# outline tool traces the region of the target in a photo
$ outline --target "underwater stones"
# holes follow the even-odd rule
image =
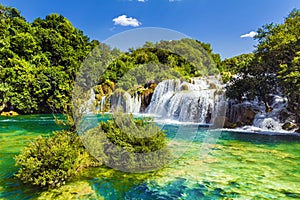
[[[56,189],[52,189],[41,193],[41,195],[36,199],[41,200],[45,200],[54,199],[58,200],[73,199],[80,199],[84,200],[85,199],[105,199],[100,197],[96,194],[96,193],[92,188],[88,182],[84,181],[76,181],[60,187]]]

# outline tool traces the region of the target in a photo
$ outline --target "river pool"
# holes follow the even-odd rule
[[[183,155],[163,169],[155,172],[139,174],[126,173],[107,168],[91,168],[83,172],[81,176],[68,182],[65,186],[55,190],[49,191],[23,184],[12,175],[18,170],[14,165],[14,157],[31,141],[39,135],[50,136],[52,131],[64,128],[56,125],[52,115],[27,115],[29,116],[0,117],[0,199],[76,199],[192,199],[300,199],[300,136],[276,136],[237,132],[223,131],[215,143],[210,145],[211,151],[201,159],[200,151],[207,129],[199,127],[195,138],[192,143],[183,139],[174,139],[174,134],[183,124],[166,124],[164,127],[170,140],[170,145],[174,146],[174,151],[179,151],[184,147],[189,146]]]

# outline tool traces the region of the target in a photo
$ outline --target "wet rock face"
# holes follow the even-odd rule
[[[271,131],[294,131],[300,128],[299,123],[297,123],[297,115],[289,109],[288,104],[287,98],[281,95],[268,95],[268,102],[264,102],[256,100],[250,101],[245,101],[242,103],[237,102],[233,100],[227,100],[227,108],[226,115],[227,119],[225,123],[225,128],[235,128],[244,126],[250,130],[253,128],[258,128],[262,130]]]
[[[251,106],[253,105],[239,104],[231,103],[229,102],[226,114],[226,118],[224,126],[226,128],[234,128],[242,126],[251,125],[252,125],[256,115],[258,112],[257,108],[253,107]]]
[[[151,101],[154,91],[153,89],[146,89],[148,90],[144,90],[142,94],[142,99],[141,112],[144,112],[151,102]]]
[[[144,88],[150,88],[154,85],[156,85],[156,84],[155,80],[149,80],[149,82],[148,80],[144,86]]]

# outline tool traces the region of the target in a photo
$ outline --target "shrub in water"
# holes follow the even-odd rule
[[[166,144],[166,136],[163,131],[147,118],[135,119],[128,114],[116,113],[113,118],[113,119],[106,122],[100,122],[98,126],[87,131],[83,137],[83,141],[89,152],[103,163],[110,167],[129,172],[142,172],[155,170],[164,166],[167,162],[167,158],[170,156]]]
[[[43,187],[57,187],[64,184],[66,180],[77,174],[86,167],[98,164],[89,154],[84,148],[80,139],[74,132],[64,131],[59,132],[55,132],[53,136],[48,138],[42,137],[40,136],[26,147],[20,155],[16,156],[16,165],[20,167],[20,168],[16,176],[21,179],[25,183],[31,183],[31,184]]]

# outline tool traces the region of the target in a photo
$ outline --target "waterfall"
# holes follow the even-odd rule
[[[105,110],[106,96],[103,96],[100,103],[100,112],[103,112]]]
[[[268,103],[272,109],[270,112],[266,112],[265,108],[265,104],[257,99],[250,101],[246,101],[242,103],[237,103],[233,101],[229,100],[227,104],[227,116],[230,122],[240,124],[241,128],[237,128],[240,129],[250,131],[280,131],[280,132],[284,131],[283,126],[286,121],[280,119],[280,113],[287,108],[288,102],[286,98],[279,94],[280,95],[269,95],[269,99]]]
[[[135,93],[133,97],[127,92],[125,91],[117,91],[112,95],[111,100],[111,110],[114,111],[121,108],[123,112],[130,113],[139,113],[141,108],[142,100],[142,96],[139,94]]]
[[[283,123],[281,123],[279,117],[281,109],[282,110],[287,107],[287,99],[282,97],[278,95],[274,95],[272,99],[271,106],[273,110],[270,112],[266,113],[263,108],[263,110],[260,113],[256,114],[256,115],[253,122],[253,126],[256,127],[260,128],[263,130],[271,130],[282,131],[283,129],[282,130]]]
[[[92,114],[94,112],[95,108],[95,93],[93,89],[91,89],[87,92],[89,93],[86,93],[88,97],[86,102],[85,102],[81,105],[81,109],[82,113],[87,114]]]
[[[210,123],[215,116],[218,111],[218,106],[222,99],[218,92],[221,88],[221,84],[212,78],[200,78],[196,79],[192,79],[190,84],[186,81],[174,80],[167,80],[159,83],[155,90],[150,104],[146,110],[147,113],[157,115],[163,118],[172,119],[185,122]]]

